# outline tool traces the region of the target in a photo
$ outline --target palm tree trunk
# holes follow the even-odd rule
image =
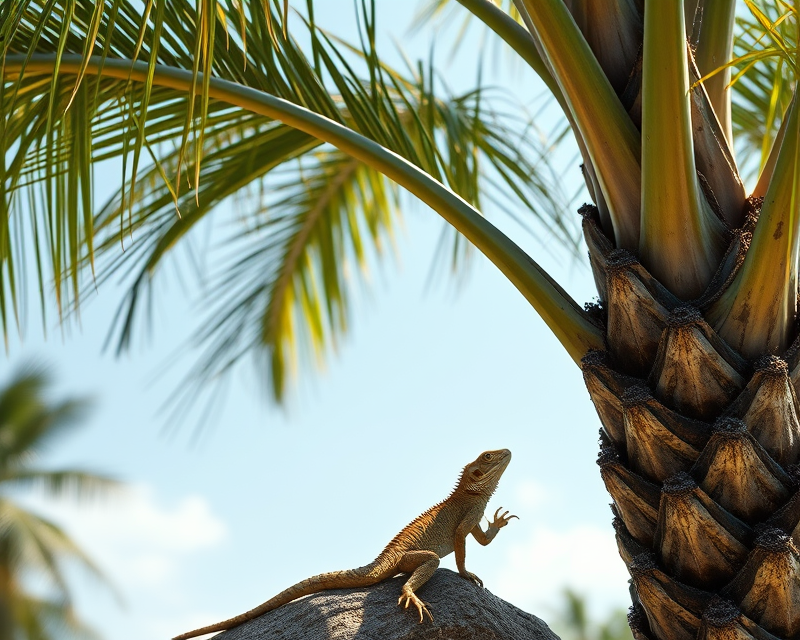
[[[796,345],[781,357],[768,355],[748,362],[724,342],[704,318],[702,312],[715,302],[713,295],[686,305],[670,294],[627,251],[615,249],[600,231],[595,207],[584,207],[584,230],[601,296],[607,331],[607,350],[590,352],[583,360],[583,376],[602,423],[599,465],[603,480],[614,501],[612,508],[619,551],[631,574],[635,595],[629,619],[636,637],[663,640],[743,638],[795,638],[800,632],[800,505],[798,462],[800,458],[800,407],[797,396],[800,379],[800,350]],[[755,219],[759,203],[750,201],[748,216]]]

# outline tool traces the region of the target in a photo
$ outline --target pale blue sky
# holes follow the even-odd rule
[[[251,608],[297,580],[322,571],[358,566],[370,561],[403,525],[449,492],[462,466],[486,449],[508,447],[515,454],[489,510],[502,506],[519,515],[488,548],[468,541],[467,565],[496,594],[545,619],[552,619],[560,588],[569,584],[589,595],[595,612],[628,605],[626,574],[614,546],[609,501],[596,466],[598,420],[582,384],[580,372],[526,302],[491,264],[477,256],[470,276],[458,290],[445,278],[426,288],[430,264],[441,223],[433,212],[419,206],[407,208],[396,257],[371,273],[371,287],[358,293],[350,332],[321,374],[307,371],[282,410],[270,406],[260,381],[246,365],[235,373],[226,401],[200,439],[193,443],[191,421],[168,437],[158,407],[180,382],[192,359],[179,358],[165,375],[157,375],[197,321],[197,308],[174,277],[161,289],[151,337],[119,360],[100,350],[120,296],[109,281],[82,311],[82,327],[61,340],[56,329],[45,342],[35,322],[30,322],[25,342],[12,339],[8,370],[34,356],[51,364],[63,393],[92,395],[98,401],[87,426],[52,452],[43,464],[80,466],[115,475],[133,487],[125,500],[87,507],[30,502],[59,521],[96,557],[120,590],[127,604],[123,609],[80,575],[75,578],[79,611],[109,639],[162,638]],[[588,268],[506,223],[504,227],[582,303],[595,295]],[[379,2],[379,28],[395,34],[411,57],[427,56],[430,38],[406,36],[411,10],[400,3]],[[505,85],[530,102],[539,90],[533,75],[500,56],[490,58],[484,82]],[[475,81],[475,46],[461,51],[450,64],[440,36],[438,59],[452,86],[466,88]],[[319,2],[318,22],[343,35],[351,33],[351,1]],[[577,189],[581,175],[575,165],[567,175]],[[386,38],[382,45],[389,55],[394,45]]]

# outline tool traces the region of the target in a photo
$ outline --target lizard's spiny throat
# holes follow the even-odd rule
[[[496,488],[501,476],[511,460],[511,452],[507,449],[485,451],[477,459],[466,466],[461,475],[456,490],[461,490],[468,493],[487,494],[491,495]]]

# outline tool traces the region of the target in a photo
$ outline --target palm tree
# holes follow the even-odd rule
[[[70,400],[54,403],[45,398],[50,381],[41,370],[31,368],[20,372],[0,390],[0,637],[11,640],[53,640],[57,638],[97,638],[95,634],[77,618],[71,603],[64,567],[66,562],[76,563],[102,579],[96,566],[64,531],[52,522],[24,508],[12,499],[21,489],[38,488],[56,496],[72,493],[79,495],[110,488],[114,483],[105,478],[79,470],[43,470],[35,466],[36,457],[53,441],[75,426],[86,406],[85,401]],[[32,593],[28,587],[32,578],[46,578],[50,586],[48,594]]]
[[[199,382],[218,378],[247,354],[265,366],[279,398],[297,350],[319,351],[346,328],[348,263],[362,264],[387,241],[396,218],[395,183],[433,209],[499,268],[542,317],[582,372],[602,422],[600,472],[613,498],[617,539],[634,584],[631,626],[636,638],[794,638],[800,634],[800,503],[798,463],[800,456],[800,347],[793,345],[797,328],[800,118],[793,96],[798,65],[797,10],[782,0],[745,0],[751,13],[737,18],[737,0],[516,0],[504,9],[486,0],[459,0],[539,76],[563,113],[582,157],[585,182],[593,202],[579,210],[600,301],[583,309],[527,254],[480,213],[486,208],[523,203],[561,237],[569,238],[558,204],[567,200],[547,176],[546,154],[529,128],[484,86],[463,95],[449,95],[424,64],[403,73],[384,64],[376,52],[374,6],[363,0],[356,46],[318,29],[311,0],[301,23],[288,28],[283,2],[12,0],[0,5],[3,83],[0,87],[0,261],[0,317],[6,329],[19,308],[17,292],[24,289],[23,255],[33,255],[44,310],[52,281],[59,313],[73,312],[89,277],[101,284],[114,273],[130,278],[117,327],[120,350],[129,344],[151,290],[167,262],[227,196],[244,193],[238,227],[225,239],[232,255],[210,287],[207,321],[197,337],[207,349],[195,372]],[[122,168],[120,191],[96,208],[92,167],[108,159]],[[748,197],[738,167],[758,174],[758,184]],[[446,9],[446,0],[434,1],[430,13]],[[732,148],[734,139],[741,145],[738,166]]]

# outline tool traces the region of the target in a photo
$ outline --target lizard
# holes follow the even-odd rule
[[[438,567],[440,559],[454,551],[458,572],[463,577],[483,588],[483,581],[465,567],[465,542],[469,533],[483,546],[488,545],[502,528],[515,516],[499,508],[484,532],[480,525],[486,507],[511,459],[511,452],[507,449],[485,451],[474,461],[465,466],[454,489],[446,499],[422,513],[396,535],[372,563],[359,568],[320,574],[304,580],[288,588],[255,608],[227,620],[178,635],[172,640],[184,640],[209,633],[231,629],[301,597],[328,589],[367,587],[400,574],[411,574],[402,589],[398,604],[406,609],[411,605],[415,606],[422,624],[425,615],[434,620],[429,608],[415,593],[433,574]]]

